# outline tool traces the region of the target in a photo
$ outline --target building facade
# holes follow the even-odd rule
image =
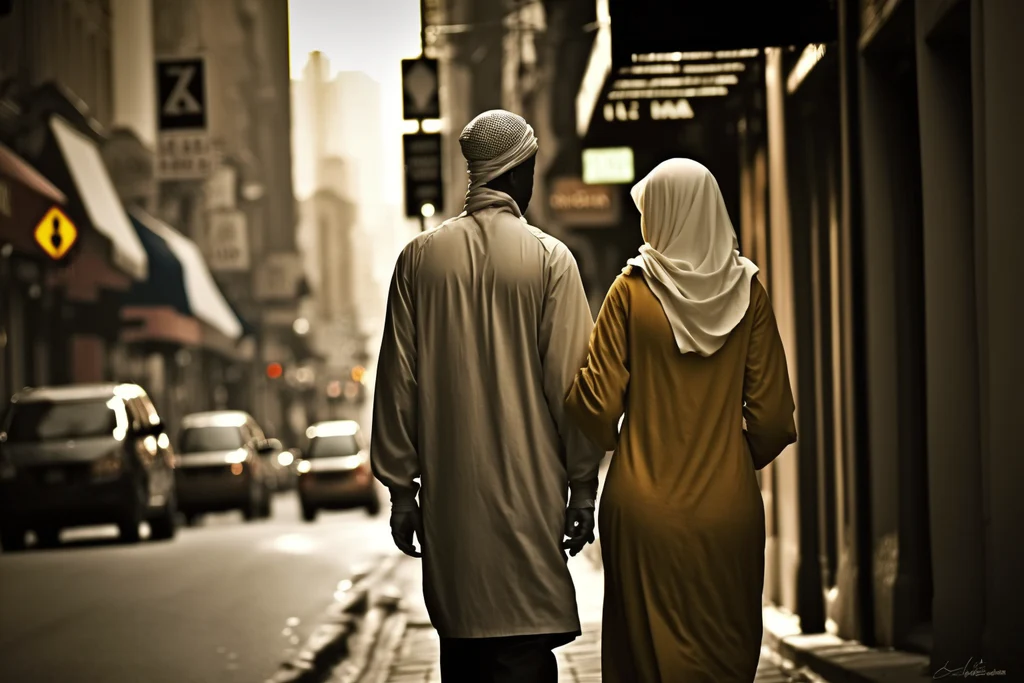
[[[26,213],[12,228],[15,239],[4,247],[4,329],[14,343],[5,344],[2,390],[6,396],[23,385],[99,381],[135,381],[146,387],[170,425],[182,412],[216,406],[224,367],[245,356],[239,320],[212,283],[193,243],[167,224],[157,227],[168,239],[154,236],[137,218],[157,209],[159,197],[155,172],[157,108],[151,3],[130,1],[14,3],[13,13],[0,21],[5,36],[0,74],[6,115],[0,136],[52,180],[63,197],[53,200],[77,228],[78,236],[65,255],[48,259],[31,238],[34,224]]]
[[[5,217],[2,233],[4,339],[3,390],[7,395],[25,385],[99,380],[109,377],[119,349],[117,312],[118,296],[146,274],[146,257],[118,203],[100,155],[113,115],[115,98],[112,66],[113,34],[111,2],[96,0],[78,0],[71,2],[14,3],[10,14],[0,18],[0,141],[25,164],[42,174],[61,194],[65,201],[55,202],[78,229],[77,240],[65,256],[50,260],[31,240],[18,239],[32,233],[43,213],[21,214],[18,221]],[[94,201],[108,202],[109,210],[99,210]]]
[[[201,246],[219,283],[244,320],[255,329],[255,361],[229,369],[224,390],[232,406],[251,411],[268,432],[292,444],[300,441],[301,432],[289,417],[292,405],[301,401],[301,392],[284,377],[268,377],[267,368],[274,364],[295,367],[294,327],[304,282],[295,236],[297,219],[292,182],[291,135],[291,112],[287,0],[153,0],[154,50],[157,59],[204,59],[207,130],[215,161],[205,177],[160,180],[159,217],[178,227]]]

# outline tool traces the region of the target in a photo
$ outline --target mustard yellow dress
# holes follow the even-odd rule
[[[765,532],[764,507],[755,473],[796,440],[794,405],[784,350],[767,292],[754,277],[748,311],[721,349],[709,357],[679,353],[666,315],[636,267],[617,277],[604,303],[593,332],[586,366],[579,372],[565,404],[570,415],[593,441],[614,453],[599,506],[599,527],[605,571],[602,661],[605,683],[749,683],[754,680],[761,644]],[[625,413],[621,434],[616,424]]]

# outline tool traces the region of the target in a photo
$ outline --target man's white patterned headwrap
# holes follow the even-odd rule
[[[538,149],[538,142],[533,129],[521,116],[505,110],[491,110],[478,115],[464,129],[459,139],[462,152],[468,163],[469,185],[466,203],[466,213],[472,213],[488,206],[507,205],[521,218],[519,208],[508,194],[486,187],[486,184],[534,156]]]

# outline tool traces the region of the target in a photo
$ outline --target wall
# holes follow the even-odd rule
[[[0,20],[0,80],[16,76],[25,87],[32,87],[47,81],[57,81],[71,90],[89,109],[91,115],[104,127],[111,123],[113,100],[112,85],[111,4],[109,0],[34,0],[30,2],[15,2],[12,14]]]

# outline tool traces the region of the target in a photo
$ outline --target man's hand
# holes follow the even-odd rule
[[[564,533],[568,538],[563,544],[563,550],[568,551],[571,556],[576,556],[588,543],[592,543],[595,539],[595,517],[593,508],[577,508],[571,507],[566,509],[566,517]]]
[[[390,522],[393,540],[398,548],[405,554],[411,557],[418,558],[422,556],[421,551],[417,551],[413,543],[414,535],[419,541],[422,550],[423,544],[422,516],[420,508],[414,504],[412,507],[392,510]]]

